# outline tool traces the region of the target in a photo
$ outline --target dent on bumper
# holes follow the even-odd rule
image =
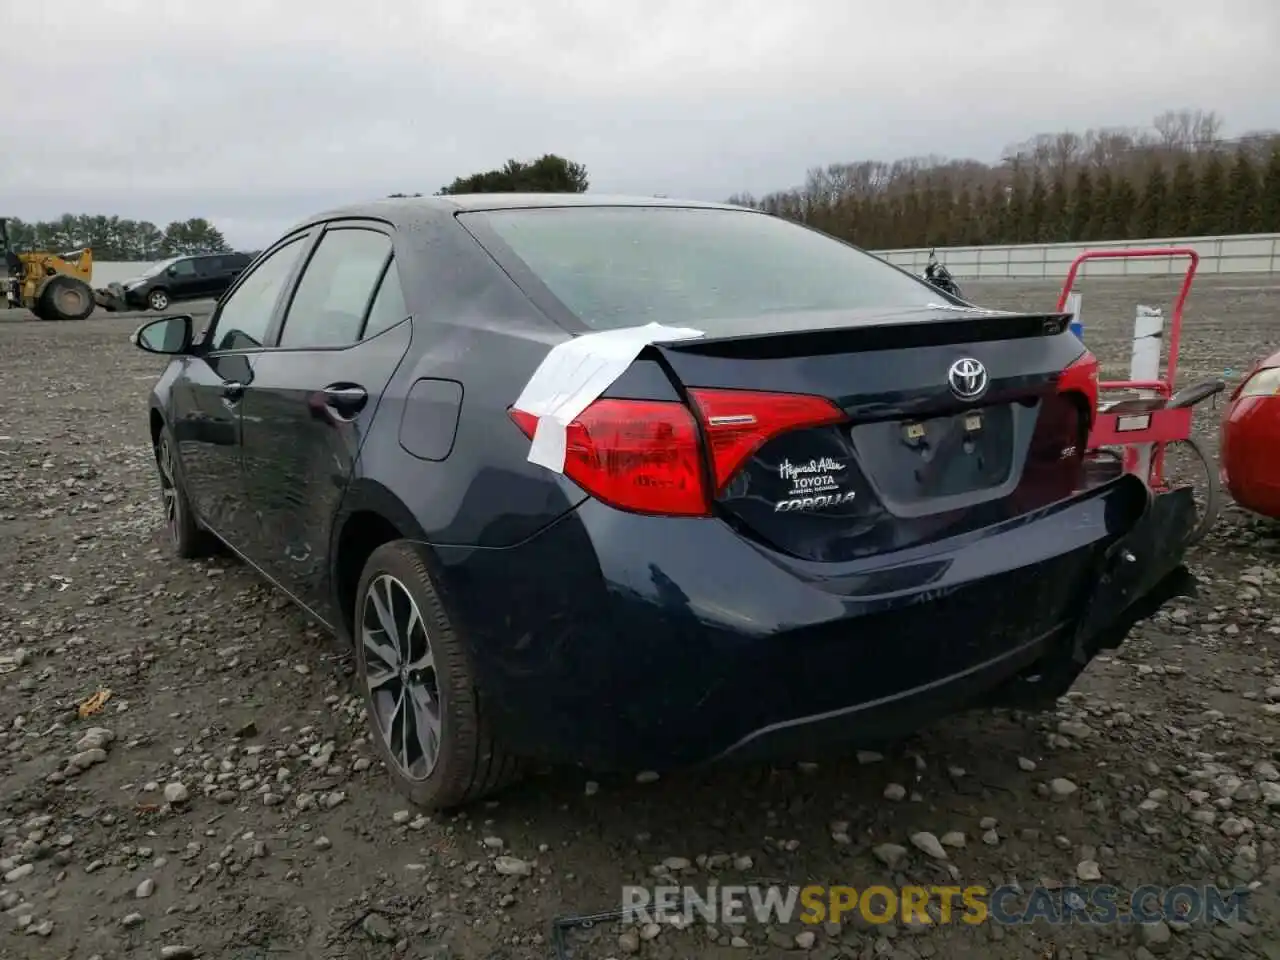
[[[446,596],[468,643],[486,704],[502,737],[517,753],[602,767],[671,765],[736,753],[795,752],[820,740],[889,737],[956,708],[1057,650],[1090,650],[1148,580],[1177,565],[1180,551],[1170,548],[1167,562],[1139,562],[1144,577],[1104,591],[1116,544],[1135,533],[1152,514],[1145,486],[1132,477],[994,529],[873,561],[844,564],[807,564],[751,545],[719,521],[643,519],[590,502],[519,547],[502,550],[437,549]]]

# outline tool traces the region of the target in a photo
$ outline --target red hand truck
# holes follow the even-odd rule
[[[1100,400],[1087,445],[1092,475],[1101,478],[1123,471],[1142,475],[1154,493],[1162,493],[1182,484],[1164,477],[1166,452],[1175,447],[1188,451],[1204,474],[1203,489],[1195,489],[1199,516],[1191,531],[1188,543],[1199,542],[1211,528],[1220,510],[1219,471],[1214,462],[1192,436],[1192,407],[1226,389],[1222,379],[1204,380],[1175,393],[1184,308],[1199,264],[1199,253],[1187,247],[1087,250],[1072,261],[1057,304],[1057,312],[1065,312],[1080,268],[1086,261],[1177,257],[1189,260],[1168,326],[1168,357],[1164,377],[1150,380],[1099,381],[1100,394],[1123,392],[1140,394],[1126,399]]]

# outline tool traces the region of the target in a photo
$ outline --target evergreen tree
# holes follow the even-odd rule
[[[923,200],[920,192],[913,182],[903,198],[901,212],[901,225],[897,235],[901,238],[897,245],[905,247],[917,247],[926,244],[926,226]]]
[[[969,242],[975,245],[980,245],[990,243],[992,234],[991,223],[993,215],[993,211],[991,194],[985,185],[980,184],[974,194],[974,211]]]
[[[1021,233],[1026,242],[1042,242],[1046,239],[1047,191],[1043,179],[1038,170],[1033,173]]]
[[[975,243],[974,205],[971,193],[967,185],[960,189],[953,211],[951,236],[953,244],[966,245]]]
[[[1050,242],[1063,242],[1070,239],[1069,207],[1070,197],[1065,177],[1061,173],[1054,178],[1049,190],[1046,207],[1046,239]]]
[[[939,186],[933,191],[932,214],[932,220],[930,230],[930,244],[948,245],[954,242],[955,230],[954,222],[955,212],[955,200],[949,186]]]
[[[1158,162],[1152,165],[1145,184],[1140,201],[1137,220],[1139,232],[1143,238],[1158,238],[1166,236],[1165,228],[1167,208],[1169,203],[1169,189],[1168,180],[1163,165]]]
[[[1069,239],[1074,242],[1085,241],[1089,226],[1093,219],[1094,197],[1092,178],[1088,169],[1082,167],[1077,174],[1074,189],[1071,196],[1070,211]]]
[[[65,214],[55,220],[27,222],[15,218],[9,221],[8,230],[12,247],[18,251],[68,252],[88,247],[97,261],[152,261],[172,255],[227,252],[230,248],[221,232],[205,218],[171,222],[162,230],[154,223],[105,215]]]
[[[1248,152],[1242,149],[1237,152],[1236,159],[1230,171],[1227,188],[1229,217],[1228,232],[1243,234],[1262,232],[1261,192],[1259,180]]]
[[[1188,235],[1192,229],[1197,196],[1197,186],[1195,174],[1189,157],[1184,154],[1178,160],[1175,166],[1171,187],[1167,214],[1164,218],[1168,235],[1177,237]]]
[[[1138,196],[1130,179],[1122,173],[1114,178],[1111,200],[1104,227],[1104,238],[1112,240],[1133,239],[1136,213],[1138,205]]]
[[[1206,160],[1197,183],[1196,198],[1192,210],[1191,232],[1199,237],[1223,234],[1227,225],[1227,208],[1225,167],[1219,152],[1213,151]]]
[[[1261,227],[1264,232],[1280,232],[1280,143],[1272,151],[1262,180],[1261,199]]]
[[[1028,206],[1029,202],[1027,178],[1021,169],[1015,169],[1008,193],[1008,200],[1003,212],[1002,223],[1002,242],[1014,244],[1026,242],[1024,232],[1028,218]]]
[[[438,195],[473,193],[552,192],[583,193],[588,189],[589,183],[586,167],[551,153],[530,161],[508,160],[502,168],[460,177],[438,191]]]
[[[1111,172],[1104,167],[1098,175],[1094,188],[1092,216],[1086,228],[1086,235],[1081,238],[1084,242],[1093,242],[1106,239],[1110,220],[1114,181]]]

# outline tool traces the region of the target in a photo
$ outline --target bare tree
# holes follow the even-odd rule
[[[1214,111],[1206,111],[1196,110],[1192,124],[1192,133],[1196,151],[1214,150],[1220,138],[1224,120]]]

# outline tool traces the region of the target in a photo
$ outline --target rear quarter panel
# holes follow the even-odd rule
[[[530,443],[506,412],[552,345],[569,337],[534,307],[470,236],[448,216],[436,222],[397,233],[394,252],[412,322],[412,340],[407,356],[387,388],[356,468],[353,500],[399,501],[414,519],[415,535],[430,543],[493,548],[508,546],[529,538],[586,498],[574,483],[526,461]],[[450,392],[413,387],[421,380],[433,380],[461,383],[460,406],[439,402]],[[451,432],[452,442],[447,449],[423,449],[422,436],[438,437]]]

